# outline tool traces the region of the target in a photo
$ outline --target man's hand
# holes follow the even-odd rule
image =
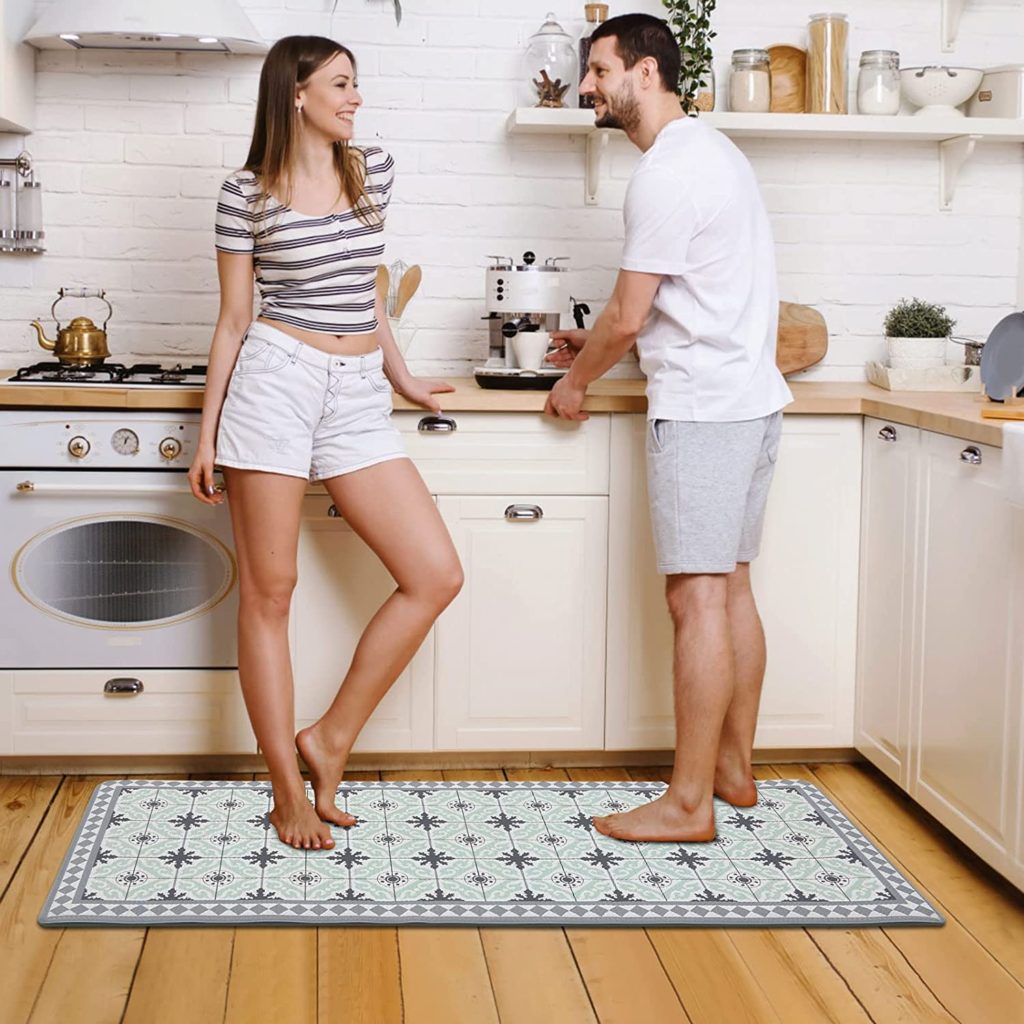
[[[574,329],[570,330],[560,330],[551,332],[551,340],[560,346],[545,357],[545,361],[558,368],[566,368],[572,365],[578,352],[586,342],[590,332],[584,329]]]
[[[589,419],[589,415],[581,410],[585,395],[585,389],[574,386],[567,375],[558,381],[550,393],[545,406],[544,413],[559,418],[576,421],[581,421]]]

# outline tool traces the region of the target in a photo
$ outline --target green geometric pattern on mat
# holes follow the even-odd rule
[[[630,809],[663,793],[661,783],[486,782],[342,783],[337,802],[359,819],[355,828],[333,830],[334,850],[302,851],[281,844],[268,821],[272,792],[268,782],[105,782],[96,790],[39,919],[42,925],[277,924],[549,924],[780,926],[942,924],[942,918],[816,786],[800,781],[759,781],[757,806],[739,809],[715,800],[717,838],[711,843],[635,843],[610,839],[593,830],[591,816]]]

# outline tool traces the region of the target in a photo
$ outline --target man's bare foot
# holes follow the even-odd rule
[[[729,804],[736,807],[752,807],[757,803],[758,794],[752,774],[738,774],[728,775],[716,770],[714,785],[714,795]]]
[[[331,849],[335,845],[330,833],[330,829],[320,821],[313,807],[304,794],[290,798],[275,798],[275,804],[269,815],[269,820],[276,830],[281,841],[298,849]]]
[[[592,818],[595,828],[604,835],[621,840],[673,842],[711,842],[715,837],[715,824],[711,805],[691,814],[663,796],[627,812]]]
[[[339,809],[335,802],[337,787],[342,780],[347,758],[333,754],[318,728],[318,723],[299,731],[296,737],[296,745],[309,770],[315,797],[316,812],[322,820],[344,827],[350,827],[356,824],[357,819],[352,815]]]

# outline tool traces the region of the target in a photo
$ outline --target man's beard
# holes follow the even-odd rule
[[[638,127],[640,122],[640,116],[639,105],[631,82],[627,81],[616,95],[605,98],[605,113],[595,121],[595,126],[601,128],[621,129],[628,133]]]

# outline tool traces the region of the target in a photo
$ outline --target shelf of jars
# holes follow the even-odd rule
[[[937,142],[939,158],[939,205],[942,210],[951,210],[959,173],[979,142],[1024,144],[1024,119],[951,116],[709,112],[699,115],[704,122],[735,138],[753,138],[881,140]],[[521,107],[512,111],[506,124],[510,134],[558,134],[587,136],[585,204],[596,205],[605,154],[610,136],[623,134],[616,130],[595,128],[593,110],[568,108],[554,109]]]

